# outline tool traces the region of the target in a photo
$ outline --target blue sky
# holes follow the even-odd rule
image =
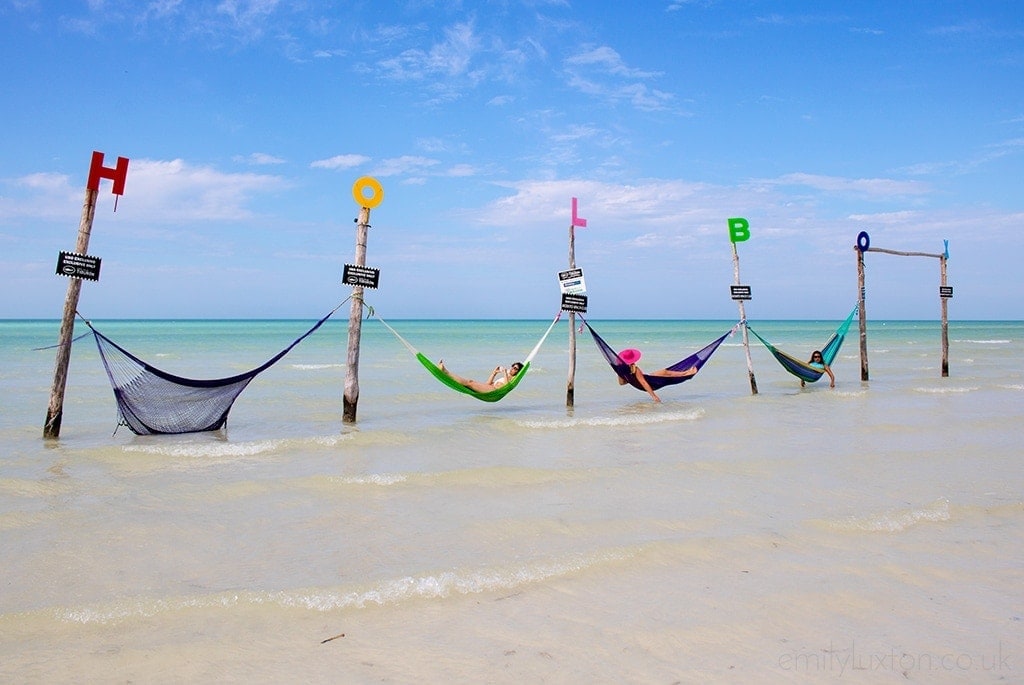
[[[591,318],[735,319],[729,216],[749,219],[752,237],[739,245],[741,281],[753,288],[749,319],[842,319],[857,299],[855,238],[867,230],[873,247],[939,254],[949,239],[950,319],[1024,319],[1024,192],[1024,9],[1017,0],[965,2],[668,0],[633,3],[530,0],[487,2],[290,2],[270,0],[96,0],[88,1],[0,0],[3,138],[0,159],[0,318],[59,318],[68,282],[54,273],[58,251],[74,249],[92,150],[131,159],[124,195],[115,204],[109,180],[102,183],[89,252],[103,260],[100,282],[84,282],[79,309],[90,318],[319,317],[348,295],[341,271],[355,253],[353,182],[367,174],[382,182],[385,200],[371,214],[366,265],[380,269],[380,288],[365,295],[384,318],[549,318],[559,307],[558,271],[567,268],[571,197],[589,226],[576,230],[575,261],[584,270]],[[866,254],[868,318],[939,318],[939,260]]]

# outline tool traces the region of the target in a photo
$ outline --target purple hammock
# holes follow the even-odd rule
[[[629,371],[629,365],[622,360],[614,349],[599,335],[589,323],[581,315],[581,319],[588,329],[598,348],[617,375],[630,385],[637,389],[646,391]],[[734,333],[738,326],[733,326],[730,330],[697,352],[667,367],[670,371],[683,371],[693,368],[700,370],[727,337]],[[654,391],[666,386],[678,384],[689,380],[695,376],[670,377],[644,374],[644,377]]]

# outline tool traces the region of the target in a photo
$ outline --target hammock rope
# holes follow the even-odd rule
[[[600,351],[616,374],[628,384],[639,390],[647,391],[630,371],[630,365],[621,359],[615,349],[604,340],[589,323],[580,315],[581,319],[586,326]],[[695,353],[667,367],[668,371],[684,371],[695,367],[698,371],[703,367],[725,339],[734,334],[738,329],[742,322],[737,322],[730,330]],[[688,376],[662,376],[643,373],[644,377],[653,391],[666,386],[678,384],[694,378],[695,374]]]
[[[215,379],[194,379],[175,375],[162,370],[146,362],[98,331],[89,321],[76,312],[89,328],[94,337],[117,403],[119,417],[118,426],[124,425],[137,435],[191,433],[217,430],[226,425],[228,414],[235,400],[255,377],[272,366],[319,328],[345,303],[346,299],[283,350],[255,369],[230,377]]]
[[[561,318],[562,313],[560,310],[537,343],[525,359],[521,370],[506,383],[488,392],[477,391],[460,383],[449,375],[425,355],[419,351],[384,320],[373,312],[370,307],[370,316],[375,316],[380,323],[397,338],[435,378],[443,384],[452,389],[486,402],[498,402],[514,390],[526,375],[534,359],[554,327]]]
[[[797,358],[780,350],[750,327],[749,323],[744,322],[748,331],[752,333],[769,351],[786,371],[806,382],[815,382],[821,378],[824,373],[824,368],[812,365],[808,362]],[[831,366],[839,351],[852,324],[853,319],[859,309],[856,304],[849,315],[840,325],[821,349],[824,365]]]

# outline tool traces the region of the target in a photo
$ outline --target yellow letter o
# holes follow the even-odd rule
[[[361,207],[372,209],[378,206],[383,199],[383,189],[379,181],[372,177],[365,176],[356,180],[352,190],[355,201]],[[367,190],[372,191],[369,196],[365,195]]]

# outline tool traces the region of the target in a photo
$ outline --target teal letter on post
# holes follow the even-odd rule
[[[745,218],[729,218],[728,221],[730,240],[734,243],[746,241],[750,238],[749,223]]]

